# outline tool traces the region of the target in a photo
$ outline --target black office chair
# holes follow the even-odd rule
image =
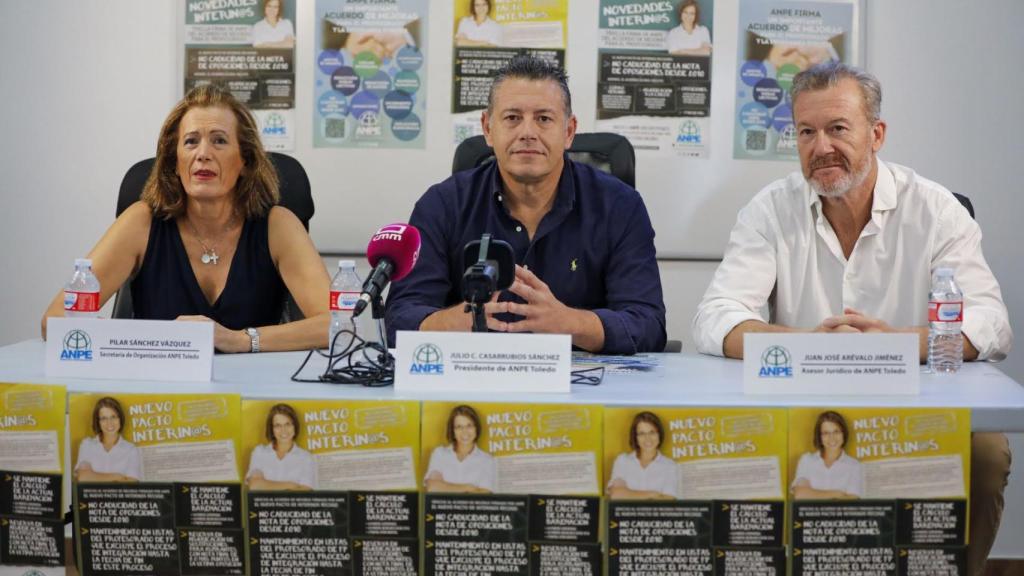
[[[577,133],[572,146],[567,152],[569,157],[574,161],[590,165],[598,169],[615,176],[631,187],[635,187],[635,154],[631,143],[623,135],[612,133]],[[460,143],[455,152],[452,169],[453,173],[478,167],[495,159],[493,149],[487,145],[484,137],[480,135],[469,138]],[[682,352],[682,342],[678,340],[668,340],[663,351],[677,353]]]
[[[953,194],[958,201],[965,207],[973,220],[975,217],[975,213],[973,205],[969,198],[964,195],[954,192]]]
[[[279,181],[280,205],[293,211],[308,232],[309,222],[315,211],[309,179],[302,165],[295,158],[276,152],[267,152],[276,169]],[[133,165],[125,174],[120,187],[116,211],[116,217],[140,198],[143,188],[155,162],[155,158],[148,158]],[[117,291],[112,314],[112,318],[133,318],[133,311],[131,289],[131,278]],[[292,297],[288,295],[281,322],[286,322],[303,318],[300,310]]]
[[[630,186],[635,188],[635,156],[633,147],[624,136],[612,133],[577,133],[572,146],[567,152],[570,158],[574,161],[590,165],[615,176]],[[470,169],[494,160],[494,150],[487,145],[484,137],[480,135],[466,139],[458,145],[454,155],[452,173]]]

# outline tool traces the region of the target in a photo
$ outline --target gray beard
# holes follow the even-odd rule
[[[828,198],[839,198],[843,196],[853,189],[863,184],[871,170],[872,162],[870,157],[860,170],[845,175],[830,185],[826,186],[812,179],[807,179],[808,184],[814,193],[820,196]]]

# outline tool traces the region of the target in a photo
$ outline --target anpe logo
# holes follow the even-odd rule
[[[91,340],[87,333],[79,329],[75,329],[68,332],[63,339],[63,348],[60,358],[63,361],[92,361]]]
[[[439,347],[430,343],[423,343],[414,350],[413,357],[413,361],[410,370],[411,374],[441,375],[443,371],[442,353]]]
[[[261,132],[265,135],[275,135],[282,136],[286,135],[286,125],[284,117],[278,113],[271,113],[266,117],[264,126]]]
[[[761,368],[759,372],[759,377],[766,378],[789,378],[793,376],[791,364],[790,355],[787,349],[778,345],[774,345],[767,348],[761,356]]]
[[[702,144],[702,137],[701,130],[697,123],[696,123],[691,120],[683,121],[678,128],[678,134],[676,140],[677,143],[695,144]]]

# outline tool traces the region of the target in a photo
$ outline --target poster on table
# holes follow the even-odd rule
[[[605,492],[608,502],[608,574],[684,574],[714,576],[759,574],[785,576],[786,556],[783,540],[787,437],[787,415],[785,409],[761,408],[629,408],[605,408],[604,448]]]
[[[315,35],[313,77],[313,147],[364,148],[423,148],[425,144],[427,77],[426,54],[428,22],[428,0],[315,0]]]
[[[454,140],[456,144],[472,136],[482,134],[481,112],[487,108],[489,91],[495,72],[517,55],[528,54],[556,64],[564,69],[567,40],[568,0],[451,0],[454,4],[452,112],[454,125]]]
[[[62,502],[66,395],[64,386],[6,383],[0,383],[0,574],[14,576],[31,575],[40,576],[63,575],[65,570],[64,519],[65,506]]]
[[[424,486],[424,574],[578,575],[601,575],[601,546],[599,538],[602,407],[592,405],[425,402],[422,409],[422,475]]]
[[[419,508],[420,406],[415,401],[289,400],[244,400],[243,405],[242,452],[246,465],[245,475],[250,575],[257,576],[361,574],[416,575],[419,567]]]
[[[194,575],[237,576],[245,573],[239,450],[240,398],[229,394],[94,394],[70,394],[69,413],[76,543],[80,573],[84,576],[152,575],[163,576]]]
[[[824,408],[790,408],[789,487],[792,496],[791,535],[793,576],[828,573],[839,576],[869,573],[881,575],[966,574],[966,526],[968,510],[970,451],[970,413],[968,409]]]
[[[185,92],[198,85],[216,83],[227,87],[236,98],[251,110],[257,122],[264,148],[274,151],[289,151],[295,148],[295,90],[296,0],[247,0],[240,2],[185,1]]]
[[[813,65],[832,60],[857,65],[859,31],[858,0],[806,1],[764,0],[750,0],[739,3],[739,12],[733,154],[735,159],[793,160],[797,159],[796,134],[793,122],[790,90],[794,76]]]
[[[669,154],[692,157],[706,157],[709,150],[711,90],[711,65],[714,4],[712,0],[600,0],[598,44],[597,131],[614,132],[627,137],[639,153]]]

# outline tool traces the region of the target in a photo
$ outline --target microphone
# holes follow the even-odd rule
[[[390,282],[400,280],[409,274],[418,259],[421,243],[419,230],[413,226],[403,223],[395,223],[381,227],[371,238],[367,246],[367,258],[373,269],[363,285],[361,294],[355,304],[352,318],[358,317],[367,306],[380,301],[383,291]]]

